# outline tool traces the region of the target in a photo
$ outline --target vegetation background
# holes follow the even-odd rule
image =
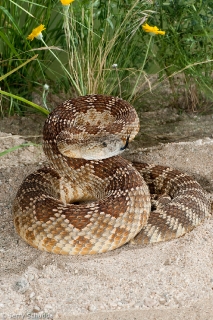
[[[49,95],[53,94],[71,97],[93,93],[99,93],[119,96],[133,103],[136,107],[140,108],[143,95],[148,91],[154,92],[155,88],[164,85],[165,81],[169,82],[171,93],[173,97],[173,106],[180,107],[177,102],[179,95],[184,93],[185,101],[184,105],[189,111],[205,110],[204,105],[211,108],[213,99],[212,72],[213,52],[212,48],[213,24],[213,2],[209,0],[167,0],[163,1],[139,0],[81,0],[69,1],[70,5],[63,5],[63,1],[55,0],[16,0],[2,0],[0,7],[0,19],[1,23],[0,34],[0,59],[1,101],[0,110],[1,116],[7,116],[15,114],[24,115],[30,106],[46,114],[50,111]],[[45,26],[42,40],[35,39],[31,41],[27,38],[34,28],[41,24]],[[145,23],[165,31],[165,35],[155,35],[145,32],[142,27]],[[32,103],[32,95],[37,92],[41,98],[41,106]]]

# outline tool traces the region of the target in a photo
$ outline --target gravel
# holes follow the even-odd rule
[[[59,256],[39,251],[27,245],[15,232],[12,220],[11,205],[18,187],[24,177],[30,172],[43,165],[45,161],[41,148],[29,147],[14,152],[0,158],[0,217],[1,221],[0,228],[0,319],[6,319],[22,317],[33,319],[43,318],[50,319],[154,319],[213,319],[213,219],[209,218],[200,226],[182,238],[168,242],[145,246],[126,245],[114,251],[93,256]],[[192,174],[212,196],[213,192],[213,167],[212,163],[213,145],[213,139],[208,138],[192,142],[170,143],[156,147],[134,150],[125,155],[129,158],[172,166]],[[0,151],[23,142],[22,138],[1,133],[0,146]]]

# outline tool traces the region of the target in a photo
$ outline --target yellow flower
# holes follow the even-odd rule
[[[42,31],[46,29],[44,26],[44,25],[41,24],[41,25],[31,31],[33,32],[26,38],[32,41],[35,37],[36,38],[40,40],[41,40],[43,36],[42,35]]]
[[[144,31],[152,34],[156,34],[165,35],[165,31],[163,31],[159,30],[155,25],[154,27],[150,26],[146,23],[147,24],[142,25],[142,27]]]
[[[70,3],[74,2],[74,0],[60,0],[63,6],[64,5],[70,5]]]

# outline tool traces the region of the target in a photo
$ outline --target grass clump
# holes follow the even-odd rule
[[[107,1],[97,0],[85,0],[81,1],[61,0],[32,1],[22,0],[18,2],[10,0],[2,0],[0,8],[0,17],[3,25],[0,30],[1,46],[1,58],[0,69],[1,75],[6,74],[38,53],[38,58],[18,71],[7,77],[2,85],[2,90],[27,99],[32,99],[32,92],[38,92],[43,99],[43,108],[52,109],[45,100],[48,92],[56,94],[63,92],[72,97],[92,93],[96,93],[120,96],[125,99],[136,103],[144,92],[153,88],[168,79],[174,98],[182,84],[189,94],[193,92],[189,98],[194,110],[199,104],[199,94],[205,95],[212,101],[212,38],[213,22],[212,18],[213,8],[212,0],[202,1],[184,0],[170,1],[111,0]],[[22,114],[25,110],[24,105],[12,97],[9,103],[9,114],[16,112]],[[153,29],[144,30],[141,26],[148,24],[149,28],[156,28],[164,33],[155,33]],[[37,31],[29,37],[33,30],[42,25],[43,27],[35,37]],[[176,74],[181,74],[181,82],[177,87]],[[154,83],[149,79],[152,74],[156,74]]]
[[[213,101],[212,71],[213,53],[212,48],[213,42],[212,38],[213,32],[213,3],[211,0],[201,1],[171,0],[161,1],[153,1],[153,9],[158,13],[151,16],[149,20],[152,23],[165,28],[167,32],[167,36],[163,39],[159,37],[156,43],[156,62],[157,60],[156,70],[161,69],[170,83],[170,87],[173,93],[174,101],[176,105],[175,97],[178,97],[178,92],[184,95],[184,104],[187,109],[194,110],[202,106],[201,101],[205,98]],[[153,61],[151,61],[150,67],[153,71]],[[177,74],[181,75],[177,82]]]
[[[35,53],[39,53],[39,58],[27,68],[22,68],[22,73],[17,73],[6,80],[2,86],[5,91],[12,91],[29,99],[31,92],[37,89],[43,90],[43,85],[50,84],[53,91],[57,92],[57,86],[60,82],[60,89],[74,96],[96,93],[119,95],[127,99],[132,95],[132,81],[138,73],[146,52],[146,46],[140,53],[140,59],[133,59],[140,43],[142,30],[141,25],[145,20],[149,13],[147,5],[148,1],[142,2],[138,0],[126,2],[120,1],[75,1],[66,7],[59,1],[41,1],[21,2],[22,6],[12,1],[4,1],[0,8],[4,23],[3,49],[2,53],[3,67],[1,73],[5,73],[16,67],[25,59],[32,57]],[[41,24],[45,26],[40,43],[37,38],[32,41],[27,38],[34,28]],[[20,104],[14,105],[14,111],[21,112]]]

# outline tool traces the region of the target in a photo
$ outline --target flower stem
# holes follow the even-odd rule
[[[132,93],[129,99],[131,101],[134,95],[135,95],[135,91],[137,88],[139,81],[144,70],[144,68],[147,58],[151,43],[153,36],[150,36],[150,37],[147,48],[143,62],[142,66],[140,70],[140,72],[138,76],[134,87],[132,91]]]
[[[69,12],[68,10],[64,10],[64,24],[63,24],[66,40],[68,55],[69,63],[69,67],[70,71],[75,71],[73,81],[76,81],[76,76],[78,80],[80,77],[80,81],[78,81],[78,85],[79,89],[78,93],[82,95],[85,95],[86,93],[84,86],[82,75],[82,67],[79,58],[75,43],[72,36],[71,35],[69,23]],[[77,71],[76,69],[73,65],[74,61],[74,58],[77,62]],[[71,47],[71,43],[72,45],[72,50]]]
[[[81,91],[77,84],[71,75],[68,71],[64,66],[60,60],[55,54],[48,46],[43,39],[43,37],[41,40],[45,46],[45,47],[49,48],[48,49],[57,61],[60,63],[61,67],[63,70],[68,76],[71,82],[74,86],[78,93],[81,95]]]

